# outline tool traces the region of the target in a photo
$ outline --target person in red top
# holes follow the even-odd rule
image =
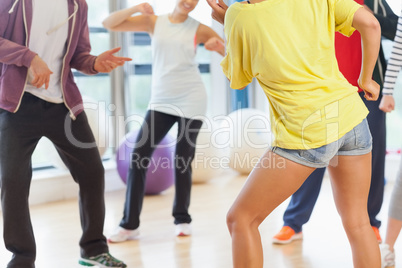
[[[380,96],[377,101],[368,101],[364,98],[364,94],[359,87],[360,94],[370,113],[367,118],[373,140],[372,159],[372,178],[368,201],[368,211],[371,224],[379,242],[382,240],[380,234],[379,229],[381,222],[376,218],[381,208],[383,200],[384,184],[385,149],[385,113],[378,108],[382,98]],[[298,190],[293,195],[283,217],[284,221],[284,225],[280,231],[273,237],[273,243],[278,244],[286,244],[296,240],[302,239],[302,226],[308,222],[319,194],[323,178],[325,172],[325,168],[320,168],[315,170]],[[335,46],[339,69],[351,84],[358,87],[358,80],[361,68],[362,52],[360,34],[356,31],[350,38],[346,37],[336,32]],[[398,18],[392,11],[385,0],[378,1],[368,0],[354,0],[361,5],[365,4],[367,9],[373,10],[375,16],[380,23],[383,37],[393,39],[395,35]],[[378,61],[373,74],[373,79],[382,86],[386,68],[384,55],[381,47]]]

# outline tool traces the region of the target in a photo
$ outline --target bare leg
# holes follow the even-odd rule
[[[314,168],[304,166],[286,159],[270,151],[264,154],[259,163],[250,174],[243,188],[228,213],[227,218],[228,227],[232,237],[232,244],[233,264],[235,268],[259,268],[263,267],[263,255],[260,235],[258,227],[265,218],[281,203],[296,191],[310,174],[314,171]]]
[[[370,224],[367,209],[367,202],[370,185],[371,171],[371,153],[358,156],[338,156],[338,163],[336,167],[329,166],[328,170],[330,173],[334,197],[338,212],[341,216],[342,222],[350,243],[352,251],[354,268],[376,268],[381,267],[380,253],[377,240]]]
[[[389,217],[388,220],[387,229],[386,233],[385,244],[388,244],[391,251],[394,251],[394,246],[397,239],[397,237],[398,237],[402,227],[402,221]]]

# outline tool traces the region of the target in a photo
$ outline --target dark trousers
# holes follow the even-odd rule
[[[36,247],[30,217],[28,199],[32,174],[31,157],[36,146],[41,137],[47,137],[53,142],[62,159],[70,171],[73,178],[79,185],[79,202],[81,222],[83,233],[79,243],[81,248],[81,255],[86,257],[108,252],[108,247],[103,232],[105,211],[104,204],[104,170],[98,150],[94,144],[95,140],[84,112],[78,115],[76,120],[70,120],[68,111],[64,104],[55,104],[44,101],[26,92],[22,99],[19,110],[14,114],[0,109],[0,166],[1,198],[4,226],[4,240],[6,248],[14,254],[7,267],[20,268],[28,268],[35,267]],[[60,245],[55,245],[62,250],[63,241],[60,241]],[[66,119],[72,123],[65,126]]]
[[[175,224],[191,222],[191,217],[188,212],[189,207],[192,182],[191,177],[192,172],[191,163],[194,160],[196,140],[203,121],[190,119],[150,110],[147,113],[138,135],[136,143],[132,156],[132,161],[136,161],[140,160],[141,165],[132,164],[129,169],[127,181],[127,187],[123,218],[120,223],[120,226],[126,229],[135,229],[139,227],[140,221],[140,217],[145,191],[145,184],[147,168],[147,162],[142,160],[150,159],[155,148],[161,141],[176,122],[178,125],[178,132],[175,155],[175,196],[172,216],[173,214]]]
[[[386,144],[385,140],[386,136],[385,113],[378,108],[381,98],[376,101],[370,101],[364,100],[363,93],[359,93],[370,112],[367,118],[373,140],[372,157],[372,172],[371,183],[368,200],[368,212],[370,220],[370,224],[378,228],[381,226],[381,222],[376,217],[380,211],[383,202],[384,186],[384,175]],[[283,217],[285,226],[289,226],[297,232],[301,231],[304,224],[308,221],[310,217],[319,194],[325,170],[325,168],[316,170],[311,174],[300,188],[293,195]]]

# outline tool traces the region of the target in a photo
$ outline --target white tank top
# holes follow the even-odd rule
[[[196,53],[196,49],[195,36],[200,23],[189,16],[183,23],[175,24],[170,22],[167,15],[158,16],[152,37],[152,51],[153,59],[151,100],[148,108],[152,110],[187,118],[195,118],[205,115],[207,98],[205,88],[198,68],[198,64],[195,59]]]

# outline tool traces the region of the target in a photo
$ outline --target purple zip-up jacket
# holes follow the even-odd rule
[[[36,55],[36,53],[28,48],[32,19],[32,0],[0,0],[0,108],[14,113],[18,110],[27,81],[27,75],[31,62]],[[88,7],[85,0],[67,0],[69,16],[73,15],[68,22],[69,25],[67,43],[67,49],[64,58],[61,79],[61,83],[64,102],[70,112],[70,116],[74,119],[79,113],[83,111],[82,98],[78,88],[74,81],[71,69],[72,67],[86,74],[96,74],[94,67],[96,56],[90,55],[91,48],[89,38],[89,31],[87,21],[87,15]]]

